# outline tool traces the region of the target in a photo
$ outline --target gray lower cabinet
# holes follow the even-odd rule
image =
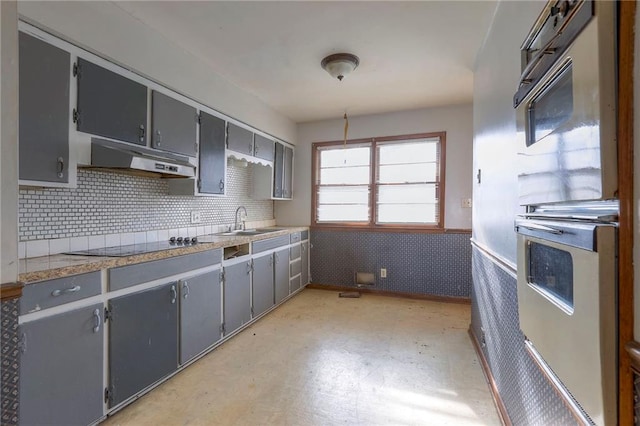
[[[180,285],[180,363],[184,364],[221,339],[222,304],[221,295],[221,284],[220,269],[178,281]]]
[[[60,49],[30,35],[20,32],[19,39],[19,178],[25,180],[64,183],[68,183],[69,151],[69,120],[70,54]]]
[[[224,267],[224,334],[229,335],[242,326],[251,320],[251,265],[250,261],[245,261],[233,265]]]
[[[200,141],[199,174],[198,189],[200,193],[213,194],[224,194],[226,175],[226,158],[225,137],[226,121],[204,112],[200,112]]]
[[[249,155],[253,155],[254,133],[242,127],[236,125],[232,123],[228,123],[227,136],[227,146],[230,150]]]
[[[22,338],[22,351],[20,361],[20,423],[24,425],[47,424],[71,425],[92,423],[103,415],[103,349],[104,345],[102,321],[103,313],[102,303],[26,323],[20,326]]]
[[[289,294],[289,248],[285,248],[279,250],[274,253],[275,265],[274,272],[275,270],[275,303],[277,304],[286,298]]]
[[[79,131],[141,145],[146,145],[147,97],[147,87],[112,71],[78,57],[76,77],[78,81],[77,104],[75,120]]]
[[[156,91],[152,91],[152,136],[151,141],[154,148],[195,157],[197,153],[197,145],[196,141],[197,127],[197,110],[193,107],[161,93]]]
[[[274,271],[273,254],[260,257],[253,259],[253,280],[252,284],[253,304],[253,316],[257,317],[269,309],[274,306]]]
[[[115,406],[162,378],[176,370],[178,365],[178,292],[177,283],[173,282],[158,287],[109,300],[109,407]]]
[[[304,240],[301,244],[301,285],[304,286],[309,283],[309,242]]]

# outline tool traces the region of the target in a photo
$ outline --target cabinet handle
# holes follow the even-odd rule
[[[252,270],[252,266],[251,262],[247,262],[247,274],[250,274]]]
[[[171,304],[175,304],[177,299],[177,292],[176,287],[177,286],[173,285],[171,287],[171,295],[172,299],[171,300]]]
[[[220,179],[219,186],[220,190],[222,191],[224,190],[225,182],[224,184],[224,179]]]
[[[65,294],[73,293],[78,292],[81,288],[81,287],[77,285],[75,286],[70,288],[64,289],[57,289],[53,291],[52,291],[51,295],[55,297]]]
[[[269,265],[270,267],[273,266],[274,261],[273,256],[269,256]]]
[[[184,295],[184,299],[187,299],[189,295],[190,291],[190,289],[188,285],[187,281],[183,281],[183,288],[185,291]]]
[[[249,145],[249,154],[253,154],[253,145],[251,142]]]
[[[57,160],[57,174],[58,178],[63,178],[64,174],[63,174],[65,166],[63,157],[58,157]]]
[[[254,148],[254,155],[257,156],[259,149],[258,145],[257,147],[256,145]]]
[[[302,252],[304,253],[306,248],[305,245],[302,245],[301,248]]]
[[[145,126],[141,124],[139,127],[139,138],[140,142],[144,142],[145,141],[145,137],[146,133]]]
[[[156,130],[155,142],[157,146],[160,146],[162,141],[162,135],[160,130]]]
[[[94,315],[95,321],[95,325],[93,329],[94,334],[95,333],[99,332],[101,325],[101,320],[100,311],[99,309],[95,309],[93,313]]]
[[[275,260],[276,265],[279,261],[279,258],[278,253],[274,253],[275,259]]]

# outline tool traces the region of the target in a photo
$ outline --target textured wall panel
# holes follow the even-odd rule
[[[376,277],[375,289],[420,294],[468,298],[470,294],[471,280],[471,252],[468,234],[419,234],[347,231],[327,231],[314,229],[311,235],[311,268],[312,282],[322,284],[353,286],[355,272],[373,272]],[[380,268],[387,268],[387,278],[380,278]]]
[[[1,303],[1,395],[0,425],[18,425],[18,420],[19,368],[19,328],[18,324],[19,308],[19,299],[13,299]]]
[[[524,336],[519,327],[516,278],[492,261],[478,249],[473,247],[472,327],[479,340],[497,386],[510,418],[514,425],[571,425],[576,423],[574,418],[543,374],[534,363],[524,346]],[[481,334],[484,329],[484,340]]]
[[[254,200],[249,197],[252,180],[252,167],[242,168],[229,165],[227,169],[227,197],[169,196],[167,180],[84,169],[78,169],[78,187],[74,189],[58,188],[21,188],[19,196],[19,241],[50,239],[178,228],[191,227],[190,214],[191,210],[201,210],[202,221],[199,225],[217,225],[233,223],[236,208],[241,205],[247,207],[249,221],[273,220],[273,202],[269,200]]]

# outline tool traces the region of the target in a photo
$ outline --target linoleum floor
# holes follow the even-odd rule
[[[338,292],[305,289],[286,303],[158,387],[105,421],[103,425],[429,425],[501,425],[496,409],[467,332],[470,321],[470,306],[466,305],[368,295],[356,299],[338,298]]]

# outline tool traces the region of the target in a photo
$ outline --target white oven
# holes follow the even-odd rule
[[[551,1],[547,6],[522,47],[523,68],[518,89],[513,99],[516,109],[518,138],[519,200],[521,205],[534,205],[575,201],[615,199],[617,195],[617,153],[615,137],[615,3],[607,1]]]
[[[582,221],[567,221],[521,218],[516,221],[515,229],[518,234],[518,291],[520,327],[531,345],[530,350],[536,351],[560,380],[595,424],[615,425],[617,417],[617,356],[616,275],[616,236],[617,228],[614,224]]]

